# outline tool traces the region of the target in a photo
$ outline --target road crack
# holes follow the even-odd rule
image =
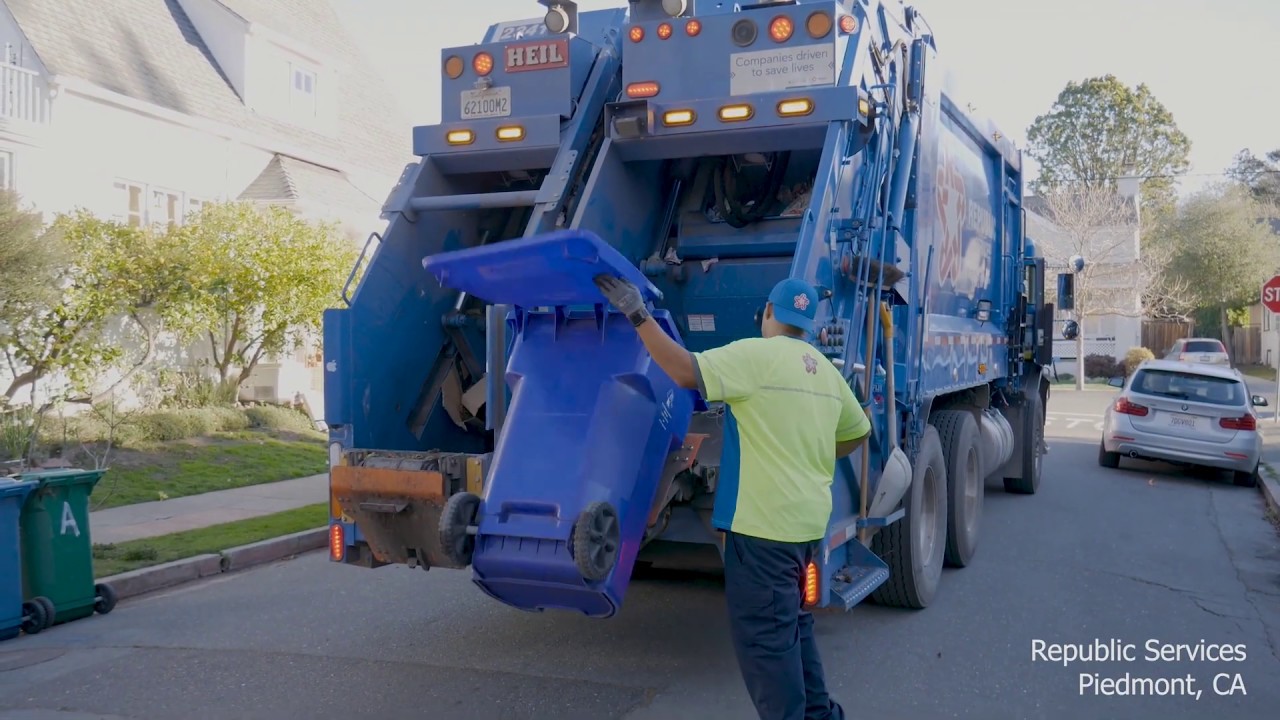
[[[1280,648],[1275,637],[1254,597],[1254,592],[1247,582],[1234,553],[1222,529],[1219,519],[1219,510],[1216,502],[1217,494],[1211,489],[1209,494],[1210,506],[1209,518],[1230,562],[1238,582],[1242,588],[1245,600],[1253,610],[1257,620],[1261,627],[1269,649],[1274,659],[1280,662]]]

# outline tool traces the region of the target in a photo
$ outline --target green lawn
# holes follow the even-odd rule
[[[204,554],[216,553],[247,544],[325,526],[329,519],[328,503],[320,503],[279,513],[151,538],[142,539],[110,545],[94,545],[93,550],[95,577],[101,578],[120,573]]]
[[[161,443],[135,448],[115,448],[108,457],[107,471],[95,489],[90,500],[92,510],[167,499],[284,480],[322,473],[328,469],[327,452],[320,433],[299,434],[280,431],[241,431],[188,440]]]
[[[1274,381],[1276,378],[1276,370],[1272,367],[1252,365],[1237,365],[1236,367],[1242,374],[1261,379]]]

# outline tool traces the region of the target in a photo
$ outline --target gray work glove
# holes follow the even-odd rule
[[[637,328],[650,317],[640,290],[630,281],[604,274],[600,274],[594,277],[594,283],[610,304],[627,317]]]

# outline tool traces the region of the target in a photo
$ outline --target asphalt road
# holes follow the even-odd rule
[[[519,613],[485,598],[462,573],[386,568],[374,571],[335,566],[318,554],[123,603],[113,612],[0,644],[0,720],[258,718],[271,719],[427,718],[431,720],[677,720],[699,718],[750,720],[754,717],[732,658],[719,588],[713,578],[651,577],[634,584],[620,617],[606,621]],[[1041,494],[1023,498],[989,487],[979,554],[967,570],[947,570],[935,605],[918,613],[864,605],[847,614],[824,613],[816,623],[830,685],[852,717],[1001,720],[1275,718],[1280,695],[1280,541],[1263,518],[1259,494],[1212,478],[1185,478],[1169,469],[1124,461],[1119,471],[1096,466],[1097,423],[1110,392],[1059,393],[1049,408],[1049,454]],[[1080,690],[1081,675],[1105,678],[1193,678],[1200,697],[1103,696]],[[1067,643],[1106,643],[1113,639],[1135,645],[1135,661],[1062,663],[1035,659],[1032,648]],[[1146,661],[1148,643],[1239,645],[1237,662]]]

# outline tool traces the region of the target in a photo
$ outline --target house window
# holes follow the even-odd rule
[[[291,83],[290,104],[291,108],[305,115],[311,116],[315,114],[316,101],[315,94],[316,76],[314,72],[297,65],[291,64],[292,84]]]
[[[113,187],[118,194],[114,219],[134,227],[153,225],[164,227],[172,227],[183,223],[187,217],[209,202],[195,198],[189,198],[181,192],[121,179],[114,182]]]
[[[148,220],[149,222],[169,227],[177,226],[182,220],[183,208],[183,197],[181,193],[153,187],[151,191],[151,197]]]
[[[10,190],[14,188],[13,177],[13,156],[12,152],[6,151],[0,151],[0,190]]]

